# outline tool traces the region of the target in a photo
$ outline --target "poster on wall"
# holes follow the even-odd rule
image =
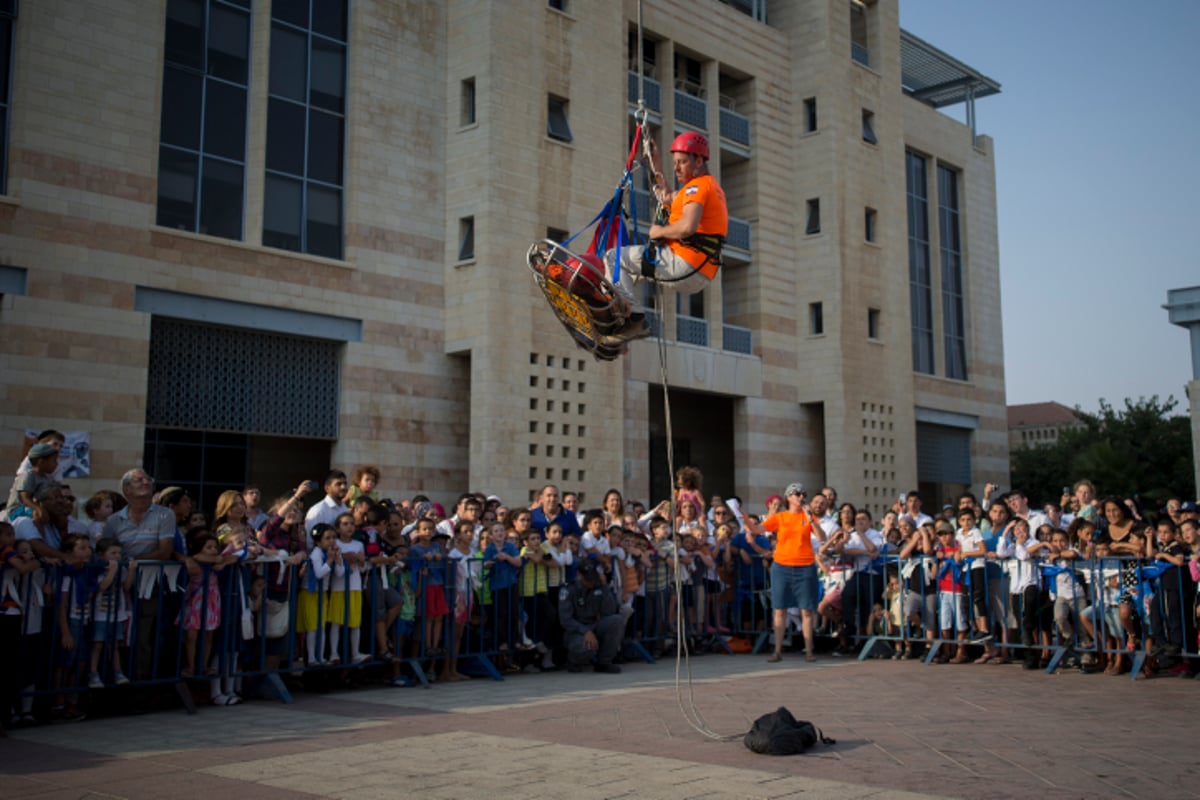
[[[57,480],[68,480],[72,478],[86,477],[90,476],[90,432],[84,431],[64,432],[66,441],[59,455],[58,467],[55,474]],[[39,431],[35,430],[25,430],[25,452],[36,442]]]

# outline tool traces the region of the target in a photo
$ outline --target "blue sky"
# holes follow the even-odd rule
[[[977,129],[995,139],[1006,378],[1009,404],[1053,400],[1095,411],[1101,397],[1120,407],[1125,398],[1175,395],[1186,414],[1183,386],[1191,377],[1188,332],[1168,323],[1164,305],[1168,289],[1200,285],[1200,49],[1194,45],[1200,30],[1200,3],[1115,0],[1052,3],[1045,0],[900,0],[901,26],[1000,83],[1002,93],[976,102]],[[949,111],[961,120],[961,107]]]

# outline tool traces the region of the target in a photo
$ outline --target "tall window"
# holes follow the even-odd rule
[[[806,218],[805,235],[812,235],[820,233],[821,227],[819,199],[815,198],[806,201]]]
[[[460,126],[466,126],[475,124],[476,120],[476,82],[474,77],[462,81],[461,86],[460,111]]]
[[[815,132],[818,128],[817,105],[817,99],[814,97],[804,99],[805,117],[805,132]]]
[[[243,238],[250,0],[169,0],[167,4],[156,220],[159,225],[232,239]]]
[[[264,245],[333,258],[342,258],[347,16],[347,0],[274,0],[272,7],[263,240]]]
[[[850,25],[851,53],[852,59],[866,66],[870,66],[871,62],[868,40],[868,24],[866,8],[860,0],[850,0]]]
[[[938,164],[938,205],[939,221],[945,368],[947,377],[962,380],[967,380],[966,342],[959,199],[959,172]]]
[[[912,342],[914,371],[934,374],[934,355],[932,298],[926,158],[910,151],[906,155],[906,171],[911,314],[912,318]]]
[[[549,94],[548,99],[548,124],[547,133],[551,138],[565,142],[571,142],[573,137],[570,128],[568,118],[568,100]]]
[[[13,32],[16,13],[16,0],[0,0],[0,194],[7,194],[8,132],[10,113],[11,92],[10,88],[13,47]]]

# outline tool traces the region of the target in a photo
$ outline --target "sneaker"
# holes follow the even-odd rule
[[[130,680],[123,672],[119,671],[115,673],[114,680],[115,685],[122,686],[130,684]]]
[[[357,664],[362,664],[372,659],[370,655],[362,653],[358,653],[353,658],[352,663]]]
[[[414,681],[406,676],[401,675],[391,679],[389,682],[392,687],[401,688],[409,688],[415,685]]]
[[[105,688],[105,685],[98,674],[94,672],[89,674],[88,679],[88,689],[101,689]]]

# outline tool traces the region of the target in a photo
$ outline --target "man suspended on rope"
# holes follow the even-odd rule
[[[649,245],[620,248],[620,267],[617,280],[613,280],[617,249],[605,253],[606,278],[612,281],[630,308],[628,323],[612,335],[603,337],[610,346],[650,334],[645,318],[645,309],[637,299],[635,284],[646,279],[654,280],[678,292],[692,294],[707,288],[721,266],[721,248],[728,229],[728,214],[724,191],[708,170],[709,148],[707,139],[697,132],[685,132],[675,138],[671,146],[674,174],[679,189],[673,192],[665,189],[658,152],[651,141],[650,151],[658,200],[669,212],[666,223],[651,225],[648,231]]]

